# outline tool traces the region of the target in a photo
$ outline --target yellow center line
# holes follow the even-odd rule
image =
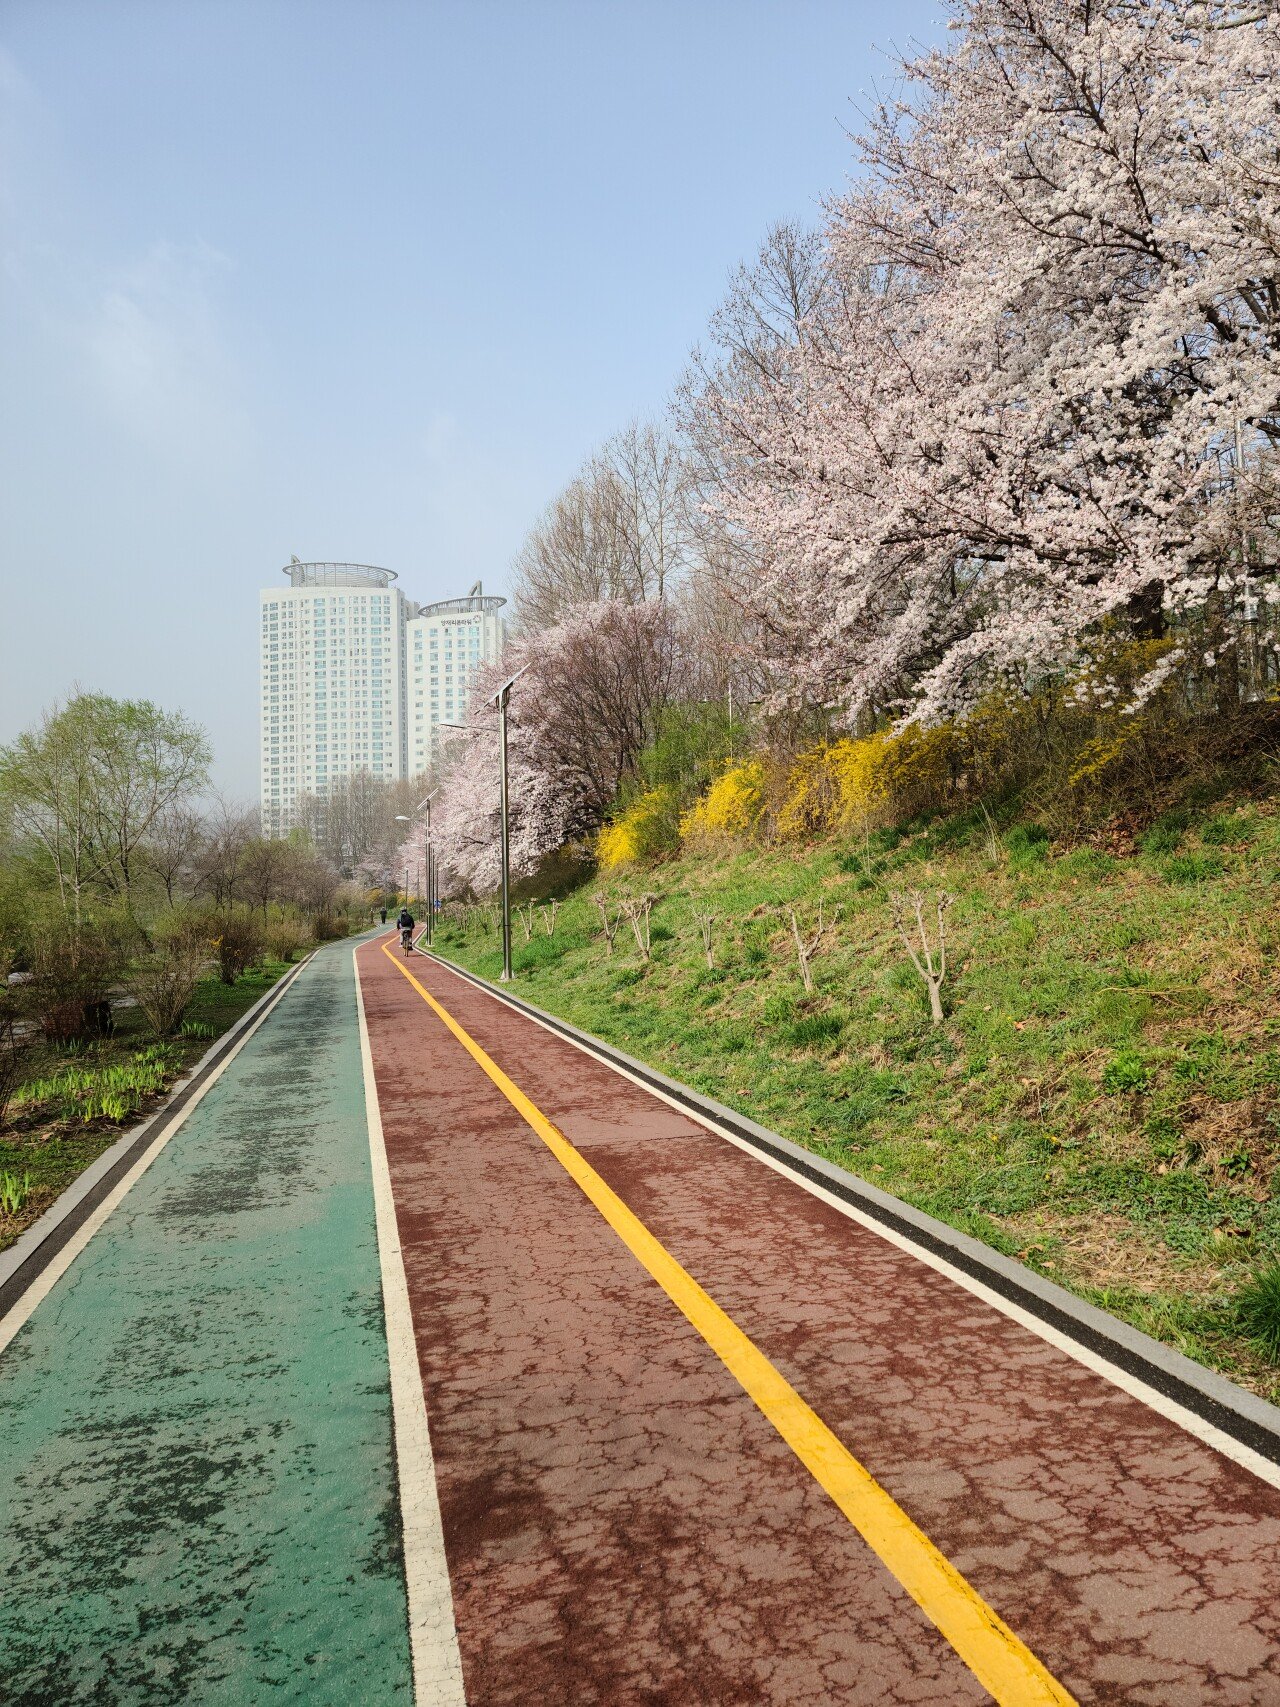
[[[385,944],[383,951],[543,1142],[645,1269],[692,1324],[897,1581],[908,1592],[1001,1707],[1078,1707],[1072,1697],[813,1411],[758,1348],[696,1282],[560,1132]]]

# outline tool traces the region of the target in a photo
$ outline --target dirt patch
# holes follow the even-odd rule
[[[1073,1215],[1042,1210],[996,1219],[1005,1232],[1019,1241],[1018,1256],[1035,1261],[1068,1280],[1095,1288],[1134,1288],[1146,1292],[1212,1292],[1221,1282],[1222,1271],[1217,1265],[1203,1260],[1189,1261],[1121,1215],[1107,1211]]]
[[[1280,1160],[1280,1136],[1271,1120],[1273,1106],[1269,1099],[1254,1095],[1231,1103],[1221,1103],[1198,1094],[1188,1105],[1189,1119],[1185,1128],[1185,1160],[1210,1175],[1216,1185],[1238,1191],[1261,1203],[1270,1199],[1272,1177]]]

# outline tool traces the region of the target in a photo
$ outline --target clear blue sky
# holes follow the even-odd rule
[[[526,528],[597,442],[632,418],[659,412],[734,268],[778,217],[809,218],[852,169],[853,102],[889,68],[878,48],[942,37],[938,0],[884,6],[821,0],[476,0],[447,4],[306,0],[3,0],[0,20],[0,741],[76,684],[184,708],[211,731],[219,784],[247,799],[256,791],[256,593],[292,554],[388,565],[411,597],[444,597],[479,577],[499,591]]]

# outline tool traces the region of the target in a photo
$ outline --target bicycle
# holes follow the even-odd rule
[[[406,955],[412,951],[413,941],[413,934],[412,927],[406,927],[401,930],[400,934],[402,949]]]

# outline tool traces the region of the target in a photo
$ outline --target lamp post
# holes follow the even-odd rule
[[[418,814],[425,810],[426,830],[425,855],[426,882],[425,887],[425,898],[427,911],[425,932],[428,948],[433,942],[435,904],[438,882],[438,870],[433,847],[431,832],[431,803],[439,789],[437,785],[417,806],[413,815],[395,814],[395,822],[412,823]],[[419,882],[422,874],[422,868],[420,864],[418,870]],[[408,880],[408,872],[406,866],[406,888]]]
[[[501,981],[512,981],[511,927],[510,914],[510,863],[507,712],[512,686],[528,668],[527,664],[506,680],[484,703],[497,705],[498,715],[500,804],[500,846],[503,965]],[[481,726],[445,723],[444,727],[484,732]]]

